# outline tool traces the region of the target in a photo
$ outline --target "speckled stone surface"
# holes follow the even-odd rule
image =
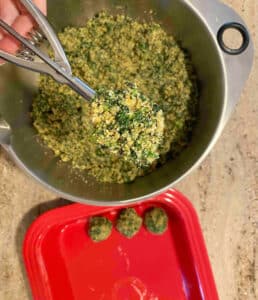
[[[240,101],[222,136],[210,155],[201,166],[176,187],[191,199],[199,215],[201,224],[203,229],[219,293],[222,300],[254,300],[258,298],[257,289],[258,285],[256,281],[258,264],[257,248],[258,188],[258,57],[256,52],[255,62],[252,74],[246,86]],[[32,221],[45,211],[65,204],[65,200],[58,200],[57,196],[47,191],[22,173],[0,148],[0,300],[24,300],[31,299],[22,263],[21,251],[24,234]],[[248,24],[253,36],[256,48],[258,47],[258,0],[227,0],[226,3],[232,6],[241,14]]]

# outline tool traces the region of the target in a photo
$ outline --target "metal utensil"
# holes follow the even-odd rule
[[[2,20],[0,20],[0,26],[17,40],[27,49],[41,60],[41,62],[37,62],[28,60],[27,59],[15,56],[0,50],[0,58],[15,64],[19,66],[33,71],[50,75],[57,81],[70,87],[83,97],[88,100],[92,99],[96,92],[87,85],[87,84],[76,77],[72,76],[72,72],[71,67],[63,49],[53,29],[45,17],[37,7],[29,0],[20,0],[34,19],[54,50],[55,59],[53,60],[47,55],[37,48],[35,44],[22,36],[6,23]]]

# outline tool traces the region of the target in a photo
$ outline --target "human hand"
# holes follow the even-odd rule
[[[22,5],[19,0],[0,0],[0,18],[8,24],[12,26],[17,32],[26,37],[33,27],[35,23],[33,19]],[[16,53],[19,48],[19,43],[15,39],[5,32],[0,30],[0,50],[13,54]],[[45,15],[46,12],[46,0],[33,0],[33,1]],[[1,65],[1,59],[0,62]]]

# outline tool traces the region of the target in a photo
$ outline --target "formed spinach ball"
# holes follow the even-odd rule
[[[164,209],[158,207],[154,207],[146,212],[144,218],[144,223],[147,229],[151,232],[155,234],[161,234],[165,232],[167,228],[168,224],[168,217]]]
[[[96,216],[98,217],[94,217],[90,218],[89,224],[89,228],[88,232],[90,236],[93,241],[98,242],[105,240],[110,236],[112,229],[112,225],[111,221],[104,217],[102,217]]]
[[[136,213],[135,209],[131,208],[127,208],[122,210],[117,220],[116,227],[119,232],[128,238],[130,238],[132,237],[139,231],[142,224],[142,218]]]
[[[120,183],[133,181],[136,177],[144,174],[144,170],[148,169],[152,164],[154,167],[159,157],[159,148],[163,140],[164,126],[164,118],[163,113],[159,106],[153,103],[139,91],[135,85],[126,85],[123,89],[114,91],[105,89],[99,90],[95,99],[91,102],[89,107],[83,118],[83,122],[88,131],[88,140],[90,153],[87,162],[92,159],[91,174],[96,177],[99,181]]]

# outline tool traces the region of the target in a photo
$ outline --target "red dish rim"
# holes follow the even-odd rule
[[[104,207],[88,206],[81,204],[71,204],[71,205],[53,209],[37,218],[30,227],[25,236],[23,247],[23,254],[25,265],[33,295],[35,300],[53,300],[47,281],[47,276],[43,261],[39,261],[41,256],[39,252],[41,243],[45,236],[52,226],[58,222],[68,222],[78,218],[82,218],[88,215],[110,211],[111,207]],[[141,202],[160,202],[166,203],[171,202],[184,222],[189,238],[189,243],[195,264],[196,270],[199,276],[198,280],[202,285],[203,299],[208,300],[219,300],[211,268],[209,259],[199,221],[197,215],[193,206],[187,198],[177,190],[171,189],[166,192],[153,198]],[[119,208],[128,207],[128,204]],[[114,207],[117,211],[118,208]]]

